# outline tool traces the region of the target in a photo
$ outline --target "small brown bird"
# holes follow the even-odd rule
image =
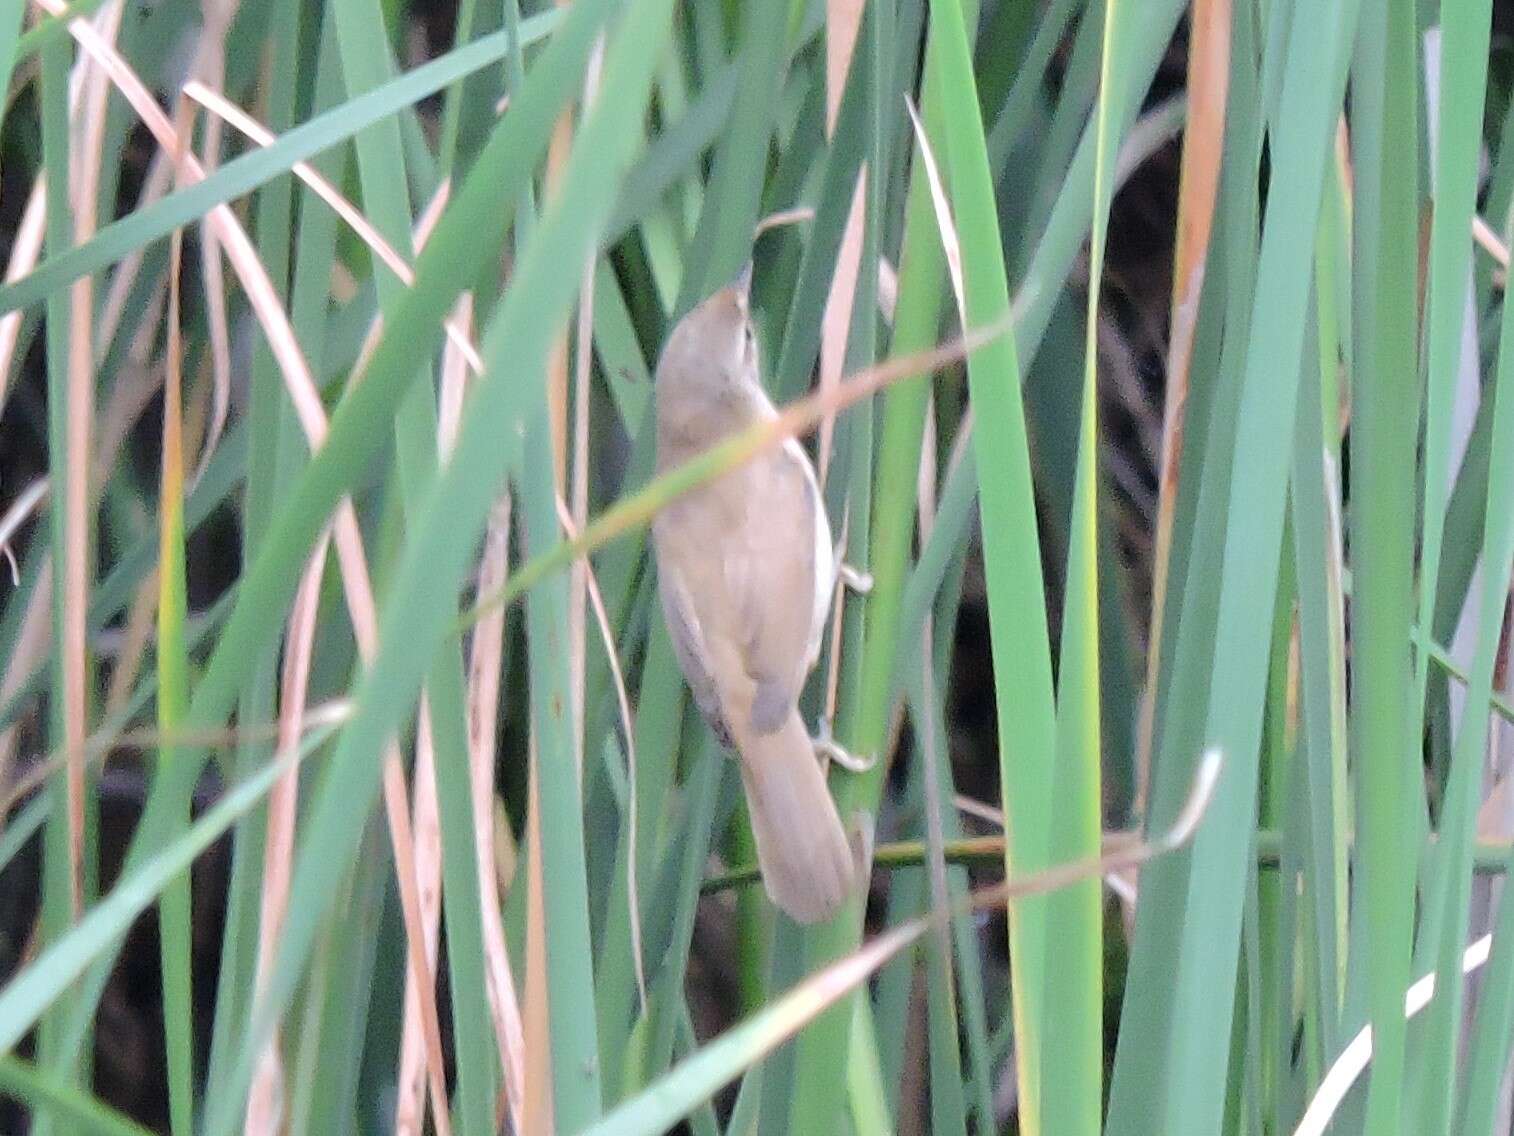
[[[815,923],[833,915],[861,878],[867,855],[854,853],[829,792],[813,742],[798,713],[797,700],[817,657],[839,570],[829,524],[812,465],[796,441],[790,440],[680,497],[660,512],[652,524],[663,610],[680,665],[705,721],[725,747],[737,750],[764,885],[772,901],[797,922]],[[737,281],[704,301],[674,327],[658,363],[655,384],[658,473],[677,467],[730,435],[777,414],[760,383],[756,342],[748,308],[749,264]]]

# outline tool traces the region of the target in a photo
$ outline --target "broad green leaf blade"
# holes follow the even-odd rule
[[[1418,737],[1407,710],[1410,685],[1409,639],[1412,592],[1414,466],[1418,400],[1416,335],[1418,247],[1402,237],[1417,226],[1419,205],[1415,167],[1404,168],[1402,154],[1417,152],[1415,96],[1416,20],[1413,2],[1369,6],[1361,31],[1352,89],[1356,188],[1355,235],[1356,280],[1362,284],[1355,309],[1356,365],[1352,375],[1351,489],[1352,649],[1352,748],[1359,790],[1357,871],[1361,877],[1367,922],[1358,945],[1368,969],[1374,1050],[1366,1124],[1374,1132],[1395,1133],[1399,1124],[1404,1035],[1402,997],[1409,980],[1415,856],[1411,840],[1413,797],[1419,784]]]
[[[1280,107],[1291,131],[1277,135],[1238,410],[1234,422],[1234,476],[1229,489],[1204,741],[1223,752],[1227,762],[1215,798],[1197,834],[1190,862],[1172,1002],[1173,1033],[1162,1069],[1165,1091],[1163,1128],[1174,1133],[1212,1133],[1221,1127],[1235,990],[1243,890],[1250,857],[1265,676],[1281,544],[1287,469],[1291,443],[1315,220],[1319,212],[1324,166],[1344,87],[1346,61],[1355,25],[1355,3],[1346,0],[1319,26],[1299,27],[1290,41]]]
[[[184,633],[186,614],[186,564],[183,513],[184,462],[181,393],[181,334],[177,322],[168,330],[169,354],[164,390],[161,478],[159,489],[160,552],[158,573],[157,658],[158,687],[157,720],[161,731],[171,734],[183,726],[189,699],[188,659]],[[164,893],[159,914],[159,927],[171,1125],[175,1136],[190,1136],[194,1112],[193,1053],[192,941],[190,879],[187,873],[171,883]],[[170,283],[170,319],[179,320],[177,279]],[[175,763],[181,758],[173,746],[159,748],[159,764]],[[189,817],[187,810],[179,823],[187,825]]]
[[[976,416],[981,512],[999,729],[1001,789],[1007,809],[1006,865],[1013,861],[1016,871],[1034,871],[1048,861],[1046,819],[1050,803],[1054,733],[1054,708],[1042,569],[1037,544],[1015,535],[1035,532],[1035,507],[1015,339],[1011,334],[972,354],[967,367]],[[950,2],[931,6],[927,70],[946,125],[946,168],[962,250],[967,325],[987,325],[1009,310],[1008,286],[983,126],[972,76],[967,26],[961,4]],[[1029,1132],[1040,1131],[1040,1078],[1045,904],[1035,900],[1011,905],[1010,918],[1022,1127]]]
[[[1098,855],[1102,828],[1098,530],[1098,338],[1100,299],[1116,151],[1127,117],[1116,72],[1123,69],[1125,48],[1119,37],[1123,4],[1110,0],[1105,7],[1098,97],[1095,106],[1096,141],[1084,366],[1064,598],[1056,712],[1055,764],[1046,801],[1052,811],[1047,858],[1056,862]],[[1051,895],[1046,912],[1047,951],[1056,950],[1057,966],[1047,966],[1041,1062],[1041,1126],[1046,1132],[1097,1133],[1101,1123],[1103,1055],[1103,949],[1102,882],[1091,880]]]

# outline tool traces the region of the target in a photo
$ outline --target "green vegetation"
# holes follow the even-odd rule
[[[504,0],[0,1],[0,224],[11,256],[0,305],[0,542],[15,566],[0,603],[0,1128],[38,1133],[857,1133],[1192,1134],[1505,1132],[1514,1014],[1514,907],[1497,902],[1514,840],[1509,690],[1514,506],[1514,329],[1503,301],[1514,177],[1514,56],[1492,34],[1492,0],[790,0]],[[872,892],[812,929],[777,916],[753,880],[739,776],[690,703],[660,611],[646,525],[670,498],[796,433],[817,457],[833,527],[873,588],[844,598],[801,709],[872,766],[828,773],[841,815],[874,825]],[[782,416],[654,479],[651,375],[668,328],[750,259],[764,375]],[[1370,1024],[1371,1063],[1338,1064]]]

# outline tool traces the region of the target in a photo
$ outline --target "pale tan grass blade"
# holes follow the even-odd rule
[[[1178,219],[1171,302],[1168,375],[1165,387],[1147,662],[1137,734],[1135,816],[1144,816],[1149,785],[1156,696],[1165,623],[1166,596],[1176,502],[1180,478],[1191,361],[1218,190],[1229,73],[1230,0],[1194,0],[1189,49],[1187,90],[1189,103],[1180,172]]]
[[[497,610],[477,625],[471,638],[468,682],[468,715],[471,780],[485,955],[492,1020],[501,1057],[505,1099],[513,1131],[523,1132],[523,1099],[525,1080],[524,1030],[500,912],[501,895],[496,862],[494,822],[495,766],[505,613]],[[486,532],[478,575],[477,591],[486,592],[502,584],[507,574],[511,508],[508,494],[495,503]]]
[[[298,800],[298,770],[293,767],[272,787],[268,798],[261,892],[256,980],[259,993],[265,989],[277,950],[290,891]],[[305,728],[310,669],[329,534],[323,534],[303,573],[288,621],[281,678],[276,757],[282,757],[297,749]],[[283,1065],[276,1036],[270,1040],[260,1056],[248,1098],[245,1120],[246,1136],[279,1136],[285,1101]]]
[[[229,413],[231,384],[231,355],[229,325],[219,240],[213,226],[203,223],[200,253],[213,372],[213,398],[210,425],[194,477],[195,482],[202,475],[221,437]],[[202,4],[203,24],[192,76],[210,88],[217,89],[224,85],[225,63],[225,36],[239,5],[238,0],[207,0]],[[222,134],[221,122],[213,116],[206,121],[202,145],[202,165],[207,172],[213,172],[218,165]]]
[[[627,752],[627,775],[628,849],[627,866],[630,938],[639,997],[643,1008],[646,1002],[645,969],[640,927],[638,877],[636,856],[637,828],[637,772],[633,717],[612,629],[595,574],[586,557],[579,560],[584,569],[586,585],[612,676]],[[569,540],[578,539],[579,529],[559,497],[556,503],[560,521]]]
[[[434,972],[437,958],[442,881],[441,829],[437,794],[434,741],[428,700],[422,698],[414,774],[415,872],[419,888],[428,972]],[[422,1021],[421,992],[415,987],[415,968],[407,971],[395,1117],[395,1136],[423,1136],[425,1116],[426,1056],[425,1028]],[[447,1109],[445,1098],[435,1100],[435,1113]]]

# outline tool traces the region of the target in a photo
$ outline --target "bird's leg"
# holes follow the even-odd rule
[[[852,773],[862,773],[872,768],[876,759],[874,755],[861,756],[852,754],[835,741],[829,712],[821,715],[817,732],[812,741],[817,757],[832,760]],[[834,573],[833,588],[845,587],[859,594],[867,594],[874,584],[871,575],[846,564],[842,559],[845,542],[844,531],[842,540],[836,544],[833,557]],[[836,603],[832,612],[834,620],[831,648],[832,656],[832,690],[831,709],[834,710],[834,692],[836,652],[839,642],[841,626],[841,605]]]
[[[874,755],[860,756],[852,754],[838,743],[834,738],[830,718],[821,716],[817,733],[811,740],[817,756],[829,759],[853,773],[863,773],[871,769],[877,759]]]
[[[873,586],[873,579],[870,574],[845,563],[843,559],[844,541],[837,544],[834,553],[833,562],[836,566],[836,578],[843,586],[860,595],[868,594]]]

